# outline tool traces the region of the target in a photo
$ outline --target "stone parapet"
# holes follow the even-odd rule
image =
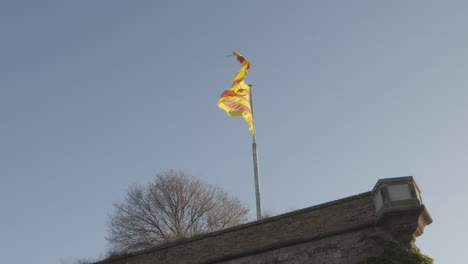
[[[281,215],[257,221],[224,230],[177,242],[162,245],[154,248],[99,262],[99,264],[141,264],[220,263],[227,264],[256,263],[260,264],[285,263],[302,263],[314,260],[318,263],[363,263],[367,257],[377,256],[384,251],[377,241],[382,239],[395,240],[411,246],[415,238],[423,232],[425,226],[433,221],[422,203],[419,189],[411,176],[380,180],[372,191]]]

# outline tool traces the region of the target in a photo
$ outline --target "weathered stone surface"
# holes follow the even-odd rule
[[[369,228],[362,230],[356,231],[336,236],[308,242],[297,245],[284,247],[279,249],[269,251],[219,263],[222,264],[245,264],[249,263],[264,264],[287,264],[322,263],[336,264],[343,263],[363,263],[367,257],[377,256],[383,251],[373,238],[367,235],[374,233],[373,228]],[[361,250],[364,248],[371,248],[374,250]]]
[[[374,191],[315,206],[221,231],[175,243],[164,245],[148,250],[128,255],[115,259],[105,260],[97,263],[102,264],[170,264],[199,263],[242,264],[246,263],[267,264],[280,264],[284,263],[299,264],[340,264],[344,263],[351,264],[365,263],[366,258],[380,255],[383,251],[383,245],[381,241],[400,239],[395,235],[393,221],[398,221],[398,225],[413,226],[417,227],[420,220],[413,209],[409,211],[409,216],[404,216],[405,212],[401,209],[404,204],[403,195],[398,196],[399,214],[403,216],[397,219],[391,214],[377,214],[375,204],[375,195],[382,193],[374,187]],[[398,178],[394,178],[390,183],[398,183]],[[405,176],[402,180],[409,183],[409,178]],[[377,206],[384,208],[379,200]],[[428,215],[427,210],[423,212]],[[411,229],[410,232],[417,232]]]

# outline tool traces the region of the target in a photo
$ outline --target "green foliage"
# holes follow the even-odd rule
[[[366,263],[371,264],[434,264],[434,260],[428,256],[424,254],[417,248],[408,249],[402,245],[397,243],[388,243],[384,250],[384,252],[381,256],[377,257],[369,258]]]

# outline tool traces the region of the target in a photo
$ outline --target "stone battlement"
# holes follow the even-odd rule
[[[319,261],[316,263],[363,263],[366,258],[380,255],[383,251],[382,241],[397,241],[411,248],[416,237],[422,234],[425,226],[431,223],[432,219],[422,202],[419,188],[413,178],[409,176],[379,180],[372,191],[265,219],[185,240],[158,246],[154,248],[98,262],[98,264],[150,264],[218,263],[229,264],[252,263],[264,264],[277,263],[304,263],[304,261]]]

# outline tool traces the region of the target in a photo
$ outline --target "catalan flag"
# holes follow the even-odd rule
[[[224,109],[229,116],[243,116],[248,123],[250,132],[254,135],[255,133],[254,123],[252,110],[250,102],[250,86],[245,83],[244,77],[247,73],[250,66],[250,62],[237,52],[233,52],[233,55],[236,56],[238,61],[243,65],[235,77],[230,89],[223,92],[218,102],[218,106],[222,109]]]

